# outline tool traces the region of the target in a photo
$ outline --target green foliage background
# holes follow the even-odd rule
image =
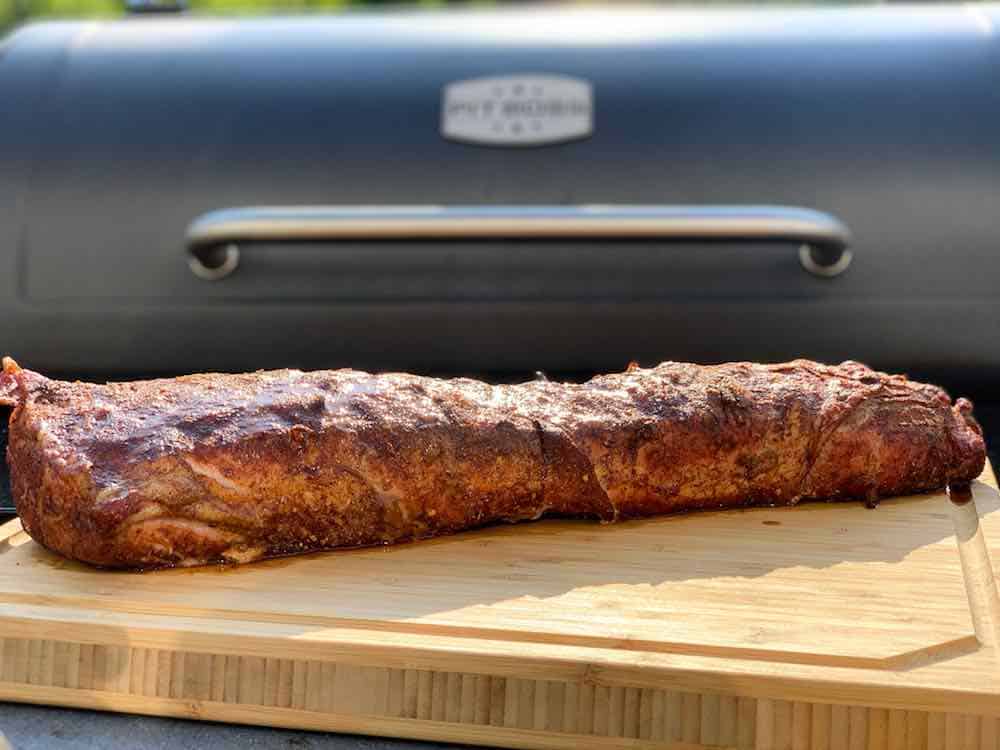
[[[398,5],[438,6],[447,4],[456,5],[491,5],[497,3],[512,3],[520,0],[186,0],[191,11],[218,14],[235,14],[270,13],[335,10],[361,6]],[[0,34],[17,24],[36,18],[53,17],[112,17],[123,13],[125,0],[0,0]],[[662,2],[675,2],[705,4],[751,3],[756,4],[831,4],[884,2],[888,0],[658,0]],[[587,2],[591,0],[563,0],[563,2]],[[606,4],[615,0],[602,0]]]
[[[0,0],[0,33],[19,23],[38,17],[111,17],[123,13],[124,0]],[[432,6],[445,4],[449,0],[188,0],[188,7],[195,12],[221,13],[290,12],[317,10],[335,10],[355,6],[389,4],[403,4]],[[488,0],[464,0],[463,4],[490,4]]]

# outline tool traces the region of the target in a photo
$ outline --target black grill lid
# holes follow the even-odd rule
[[[40,24],[15,32],[0,63],[0,99],[20,103],[0,117],[0,343],[28,366],[87,371],[167,371],[288,365],[469,370],[610,368],[636,359],[855,358],[898,369],[1000,372],[996,174],[1000,174],[998,52],[991,8],[942,7],[751,10],[552,10],[349,15],[331,18],[228,20],[154,16],[109,22]],[[383,239],[251,238],[240,243],[239,270],[219,281],[207,281],[190,270],[186,233],[198,218],[222,209],[383,206],[575,207],[591,206],[770,207],[818,212],[850,229],[854,262],[843,275],[824,280],[802,270],[798,238],[531,237]],[[591,134],[531,148],[472,144],[442,130],[443,96],[456,80],[555,75],[586,83],[592,95]]]

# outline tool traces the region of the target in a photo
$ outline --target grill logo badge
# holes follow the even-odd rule
[[[587,137],[593,132],[593,92],[589,82],[571,77],[551,75],[517,75],[471,79],[454,82],[445,86],[442,99],[441,132],[445,138],[463,142],[499,146],[532,146],[563,142]]]

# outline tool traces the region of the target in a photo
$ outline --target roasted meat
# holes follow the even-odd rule
[[[102,385],[51,380],[5,360],[0,378],[0,404],[12,405],[8,452],[13,493],[25,529],[36,541],[68,557],[108,567],[148,567],[235,562],[328,548],[382,544],[446,534],[501,521],[517,521],[555,515],[613,520],[700,509],[793,504],[806,499],[876,499],[971,481],[983,470],[986,448],[969,402],[899,375],[887,375],[852,362],[829,367],[805,360],[773,365],[742,363],[706,366],[670,362],[595,378],[582,384],[537,381],[510,385],[342,370],[314,372],[287,370],[241,374],[212,374]]]

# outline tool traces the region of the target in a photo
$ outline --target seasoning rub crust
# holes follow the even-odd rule
[[[581,384],[536,381],[511,385],[343,370],[310,372],[286,370],[240,374],[210,374],[104,385],[50,380],[7,359],[0,375],[0,404],[12,406],[8,451],[13,494],[25,529],[36,541],[68,557],[101,566],[138,568],[236,562],[321,549],[380,544],[447,534],[492,523],[561,515],[609,521],[708,508],[793,504],[803,500],[867,499],[925,491],[976,478],[985,464],[984,440],[966,399],[953,403],[944,390],[848,362],[832,367],[803,360],[771,365],[740,363],[706,366],[673,362],[601,376]]]

